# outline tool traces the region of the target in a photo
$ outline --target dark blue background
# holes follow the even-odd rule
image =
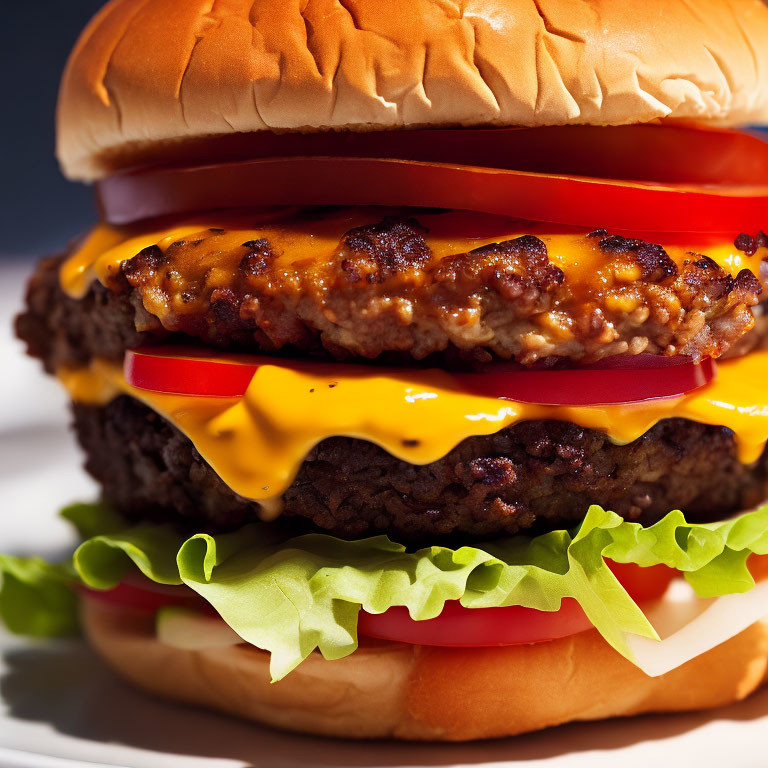
[[[68,54],[79,33],[104,0],[37,0],[13,3],[11,8],[4,8],[0,25],[0,92],[2,99],[0,114],[0,257],[33,256],[60,248],[67,239],[87,227],[94,217],[90,188],[68,182],[60,175],[54,155],[54,114],[59,78]]]

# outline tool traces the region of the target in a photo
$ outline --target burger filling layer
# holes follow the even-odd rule
[[[64,571],[2,557],[3,590],[57,589],[74,575],[90,590],[113,590],[138,568],[154,585],[185,585],[203,598],[240,639],[271,652],[272,677],[281,678],[316,648],[329,660],[346,656],[356,648],[359,611],[370,635],[387,637],[365,617],[402,614],[397,639],[407,640],[413,624],[481,609],[551,614],[553,626],[574,610],[580,630],[593,625],[616,650],[656,675],[691,656],[648,663],[642,642],[657,643],[659,633],[641,607],[651,594],[636,589],[656,567],[667,572],[656,598],[673,578],[684,575],[700,597],[730,596],[755,586],[747,560],[768,553],[767,508],[711,525],[766,498],[768,411],[764,390],[768,361],[755,320],[768,248],[765,235],[639,238],[630,233],[576,231],[456,212],[354,209],[213,216],[150,231],[99,228],[72,255],[43,265],[33,281],[18,333],[69,389],[89,469],[102,484],[107,507],[79,507],[67,513],[86,539]],[[625,362],[648,352],[705,377],[682,389],[640,398],[570,402],[573,393],[528,398],[467,388],[468,375],[488,382],[499,360],[514,361],[513,371],[560,376],[604,358]],[[201,341],[207,363],[217,362],[216,346],[230,352],[273,353],[256,361],[241,392],[179,390],[137,382],[123,366],[137,346],[158,345],[157,358],[172,357],[162,344]],[[6,622],[24,621],[39,634],[50,633],[43,610],[13,614],[19,599],[0,602]],[[757,587],[742,614],[754,621],[768,594]],[[641,580],[616,571],[617,563],[644,573]],[[623,378],[628,392],[636,388],[638,369]],[[714,368],[710,358],[735,356]],[[592,381],[613,375],[603,368]]]
[[[285,494],[265,507],[240,495],[227,486],[177,427],[137,400],[123,395],[105,406],[74,405],[75,429],[86,456],[86,467],[102,486],[105,499],[129,520],[170,521],[191,532],[232,530],[280,511],[296,530],[320,529],[347,538],[385,532],[402,542],[432,543],[451,534],[462,534],[462,539],[569,528],[580,523],[590,503],[598,504],[628,519],[651,525],[672,509],[684,509],[689,520],[700,522],[720,519],[740,510],[751,508],[767,497],[765,452],[757,462],[747,465],[739,461],[734,435],[729,429],[681,419],[665,419],[629,445],[616,445],[602,432],[559,421],[526,421],[492,435],[467,438],[437,461],[420,467],[398,459],[367,440],[339,437],[325,439],[308,452]]]
[[[150,230],[98,228],[67,258],[45,264],[31,283],[28,309],[19,322],[19,333],[51,369],[97,356],[119,360],[126,348],[182,336],[214,346],[252,351],[308,352],[333,359],[426,360],[438,366],[470,365],[496,358],[531,364],[561,359],[582,363],[613,355],[644,353],[718,357],[755,325],[751,309],[759,300],[768,250],[764,235],[659,235],[657,241],[600,230],[591,232],[456,211],[427,214],[406,209],[342,209],[326,212],[220,214]]]
[[[630,518],[650,522],[677,506],[709,520],[759,501],[765,494],[763,452],[768,430],[763,381],[768,370],[768,350],[721,363],[713,380],[677,397],[610,405],[542,405],[492,397],[464,389],[464,377],[435,370],[421,371],[332,364],[292,364],[262,357],[241,396],[219,397],[154,391],[128,382],[121,367],[99,359],[86,368],[60,370],[59,376],[76,402],[77,430],[90,457],[89,466],[118,508],[144,515],[183,515],[215,527],[227,527],[258,517],[270,519],[282,511],[312,519],[320,527],[349,537],[370,532],[395,532],[406,540],[457,532],[484,535],[578,523],[590,503],[601,503]],[[180,359],[156,354],[150,360],[177,363]],[[548,370],[542,374],[554,380],[563,374]],[[164,486],[168,491],[162,504],[157,493]]]

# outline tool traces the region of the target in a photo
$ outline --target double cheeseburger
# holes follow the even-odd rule
[[[768,7],[760,0],[466,0],[312,0],[304,1],[113,0],[95,17],[78,41],[64,74],[58,112],[58,156],[69,178],[95,183],[100,223],[61,254],[42,262],[31,280],[17,335],[71,394],[75,432],[102,500],[64,510],[84,540],[67,563],[4,556],[0,610],[9,629],[36,635],[66,634],[80,625],[97,652],[125,678],[152,693],[293,730],[344,737],[461,740],[511,735],[574,720],[713,707],[743,698],[763,683],[768,665],[768,506],[768,323],[761,295],[768,280],[768,144],[729,127],[768,119]]]

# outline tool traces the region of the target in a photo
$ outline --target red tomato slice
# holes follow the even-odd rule
[[[458,387],[469,392],[497,398],[548,405],[563,405],[570,406],[616,404],[679,396],[704,385],[714,378],[716,371],[715,363],[708,358],[699,364],[692,363],[689,358],[667,358],[649,355],[639,355],[579,369],[537,370],[524,369],[514,364],[495,364],[482,373],[454,374]],[[124,367],[125,381],[139,389],[185,395],[236,397],[244,395],[253,376],[264,358],[245,355],[200,356],[197,350],[174,347],[159,347],[127,352]],[[273,359],[269,363],[299,366],[306,370],[312,370],[313,362],[282,363]]]
[[[169,346],[139,350],[128,350],[124,360],[124,377],[129,384],[139,389],[174,394],[225,397],[238,397],[243,396],[259,364],[246,356],[220,354],[213,358],[200,355],[198,350]]]
[[[750,571],[753,577],[756,581],[761,581],[768,578],[768,555],[760,555],[753,553],[748,557],[747,564]]]
[[[628,593],[638,604],[659,598],[665,593],[672,580],[681,575],[678,571],[662,564],[648,567],[642,567],[633,563],[622,563],[606,560],[608,566]]]
[[[165,168],[199,166],[247,160],[298,157],[340,157],[394,159],[496,168],[538,173],[672,184],[711,184],[763,185],[768,174],[768,153],[760,138],[745,132],[671,125],[636,125],[605,127],[573,125],[530,128],[502,128],[416,129],[405,131],[286,133],[261,132],[207,137],[204,142],[169,145],[163,148],[163,163]],[[130,170],[136,172],[150,167],[157,158],[149,157],[146,163],[137,162]],[[130,156],[140,160],[140,150]]]
[[[186,607],[207,613],[217,615],[210,604],[186,586],[182,585],[165,585],[156,583],[136,571],[128,575],[122,582],[112,589],[102,590],[79,585],[78,590],[89,598],[154,613],[162,607],[174,605]]]
[[[562,601],[560,610],[549,613],[519,606],[492,608],[466,608],[456,601],[447,602],[441,614],[434,619],[415,621],[410,618],[407,607],[395,606],[380,614],[371,614],[361,610],[358,619],[358,633],[363,636],[418,645],[458,647],[475,647],[525,644],[553,640],[581,632],[593,626],[576,600],[567,598]]]
[[[680,396],[712,381],[716,374],[716,365],[709,357],[696,365],[688,358],[662,358],[658,356],[640,355],[645,360],[633,362],[631,358],[613,362],[604,368],[593,366],[577,369],[547,370],[526,370],[518,368],[489,367],[487,372],[458,375],[463,387],[478,394],[521,402],[549,405],[576,406],[602,405],[639,402]]]
[[[171,605],[181,605],[196,608],[202,608],[207,604],[185,587],[175,587],[177,594],[137,586],[130,583],[124,582],[109,590],[92,589],[84,586],[79,587],[81,592],[90,598],[105,602],[113,603],[136,609],[154,612],[163,607]]]
[[[447,602],[441,614],[433,619],[418,622],[411,619],[406,608],[398,605],[381,614],[370,614],[361,610],[358,620],[358,631],[361,635],[411,644],[454,647],[472,647],[527,644],[562,638],[593,627],[576,600],[568,598],[563,600],[559,611],[547,612],[519,606],[496,608],[466,608],[456,601]],[[607,561],[611,569],[633,599],[639,603],[661,597],[678,572],[663,565],[645,568],[632,564],[620,564]]]
[[[768,144],[742,133],[661,126],[633,126],[604,129],[584,126],[555,129],[499,129],[448,131],[437,130],[304,139],[277,137],[250,145],[249,159],[184,168],[168,168],[115,175],[96,184],[99,208],[107,222],[120,225],[147,218],[229,208],[296,205],[360,205],[434,207],[477,211],[525,219],[618,230],[667,232],[756,231],[765,226],[765,212],[768,201]]]

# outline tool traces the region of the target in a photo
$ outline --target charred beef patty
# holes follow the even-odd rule
[[[714,520],[754,505],[766,497],[766,454],[752,467],[739,463],[732,433],[727,429],[673,418],[657,425],[641,438],[623,447],[612,444],[604,434],[559,421],[521,422],[494,435],[467,439],[442,459],[427,466],[415,466],[399,460],[370,443],[346,437],[324,440],[308,455],[284,498],[284,515],[347,538],[384,531],[399,541],[434,543],[436,537],[458,534],[479,538],[531,529],[537,531],[573,526],[582,519],[589,504],[598,503],[630,519],[650,525],[672,509],[681,508],[692,521]],[[74,405],[75,429],[87,457],[86,468],[102,485],[105,499],[131,519],[172,520],[188,531],[232,529],[259,518],[259,506],[234,494],[199,455],[190,441],[164,419],[131,397],[121,396],[105,407]]]
[[[62,257],[43,262],[30,284],[25,312],[17,322],[18,334],[51,371],[61,365],[78,365],[95,355],[119,360],[127,347],[167,341],[171,335],[193,338],[211,346],[269,352],[299,350],[338,359],[426,359],[434,365],[513,358],[525,364],[556,357],[588,362],[612,354],[645,352],[703,357],[723,354],[754,326],[752,311],[763,286],[746,268],[734,278],[705,255],[690,253],[675,262],[660,245],[614,236],[603,230],[572,236],[596,269],[567,275],[551,259],[554,246],[533,235],[522,235],[457,254],[433,238],[421,221],[435,221],[435,213],[420,217],[389,217],[348,231],[321,258],[301,258],[301,252],[279,252],[268,238],[217,229],[202,231],[166,247],[150,246],[121,264],[106,288],[97,282],[81,301],[67,297],[58,286],[58,271]],[[768,240],[737,241],[737,247],[764,249]],[[322,226],[308,219],[306,229]]]

